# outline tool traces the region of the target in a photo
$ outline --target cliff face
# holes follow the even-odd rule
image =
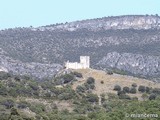
[[[108,53],[107,56],[103,57],[103,59],[98,62],[97,65],[103,68],[114,68],[128,72],[129,72],[135,75],[146,76],[152,76],[157,77],[155,76],[160,76],[160,57],[150,56],[146,56],[138,54],[126,53],[122,53],[122,54],[115,52],[111,52],[113,53]]]

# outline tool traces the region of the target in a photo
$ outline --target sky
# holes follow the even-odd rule
[[[35,27],[48,25],[58,23],[62,23],[80,20],[88,19],[105,17],[109,16],[128,15],[144,15],[149,14],[149,15],[153,14],[153,15],[157,14],[160,15],[160,0],[0,0],[0,29],[3,29],[19,27],[27,27],[31,26]]]

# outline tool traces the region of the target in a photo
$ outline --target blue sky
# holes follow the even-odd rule
[[[140,14],[154,14],[152,15],[159,14],[160,16],[160,0],[0,0],[0,29],[19,27],[27,27],[32,26],[34,27],[46,25],[64,22],[68,22],[73,21],[86,19],[97,18],[107,16],[128,15],[133,14],[131,15]]]

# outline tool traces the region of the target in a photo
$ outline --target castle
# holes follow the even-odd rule
[[[65,64],[66,69],[85,69],[90,68],[90,57],[88,56],[80,56],[80,63],[76,62],[71,62],[67,61]]]

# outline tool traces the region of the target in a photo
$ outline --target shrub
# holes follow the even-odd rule
[[[15,78],[15,81],[18,81],[19,83],[20,79],[21,81],[20,76],[15,76],[14,80]]]
[[[73,81],[74,81],[74,76],[70,74],[66,74],[62,76],[62,79],[65,81],[63,83],[65,84],[70,82]]]
[[[160,95],[160,88],[154,88],[152,91],[152,93],[154,93]]]
[[[132,87],[130,90],[130,93],[135,94],[137,92],[136,88]]]
[[[146,88],[146,93],[150,93],[151,92],[151,88],[147,87]]]
[[[86,100],[93,103],[96,102],[98,102],[99,99],[97,95],[95,94],[90,93],[86,95]]]
[[[149,96],[149,100],[155,100],[156,98],[156,94],[152,94]]]
[[[132,97],[132,101],[133,100],[137,101],[138,99],[138,97]]]
[[[83,77],[81,73],[75,72],[72,73],[76,76],[76,77],[81,78]]]
[[[8,73],[4,72],[0,72],[0,80],[5,80],[9,78],[10,77],[12,76]]]
[[[119,85],[115,85],[113,90],[117,91],[121,91],[121,87]]]
[[[118,96],[116,94],[112,93],[108,93],[108,95],[107,93],[108,99],[113,100],[114,99],[118,99]]]
[[[137,85],[138,84],[134,83],[133,82],[132,87],[137,87]]]
[[[35,82],[30,82],[28,83],[31,88],[35,91],[39,89],[38,84]]]
[[[8,100],[4,100],[1,104],[5,106],[7,108],[5,109],[9,109],[13,107],[14,107],[15,104],[13,100],[11,99],[6,99]]]
[[[90,84],[90,89],[93,89],[91,90],[95,89],[95,85],[94,84]]]
[[[5,86],[1,85],[0,88],[0,95],[5,96],[9,95],[8,94],[7,89]]]
[[[73,95],[72,97],[72,94],[68,93],[63,93],[59,95],[58,94],[58,99],[61,100],[67,100],[72,99]]]
[[[11,96],[16,97],[20,94],[17,94],[16,88],[10,88],[8,91],[8,94]]]
[[[29,107],[31,111],[36,113],[38,114],[44,112],[45,112],[45,106],[43,104],[39,104],[35,103],[37,104],[33,104]]]
[[[138,91],[143,92],[145,92],[146,91],[145,86],[139,86]]]
[[[104,84],[104,81],[101,81],[101,84]]]
[[[76,91],[79,93],[84,93],[86,89],[84,88],[86,87],[82,86],[79,85],[76,87]]]
[[[48,92],[44,94],[45,98],[51,98],[51,94],[52,93]]]
[[[101,94],[100,97],[101,95],[101,103],[104,103],[106,99],[105,96],[105,94]]]
[[[125,92],[123,91],[118,91],[117,94],[119,96],[123,94],[125,94]]]
[[[141,97],[144,99],[142,100],[144,100],[148,99],[148,95],[145,93],[143,93]]]
[[[107,71],[108,76],[109,75],[113,75],[113,72],[111,71]]]
[[[12,108],[11,111],[11,115],[19,115],[19,114],[16,108]]]
[[[18,103],[17,107],[20,109],[24,109],[30,106],[30,104],[25,101],[22,101]]]
[[[95,83],[95,79],[92,77],[90,77],[87,79],[87,83],[90,84],[94,84]]]
[[[131,100],[131,97],[128,95],[124,94],[120,94],[119,97],[119,99],[126,99]]]
[[[130,91],[130,88],[128,87],[123,87],[123,91],[127,93],[131,92]]]

